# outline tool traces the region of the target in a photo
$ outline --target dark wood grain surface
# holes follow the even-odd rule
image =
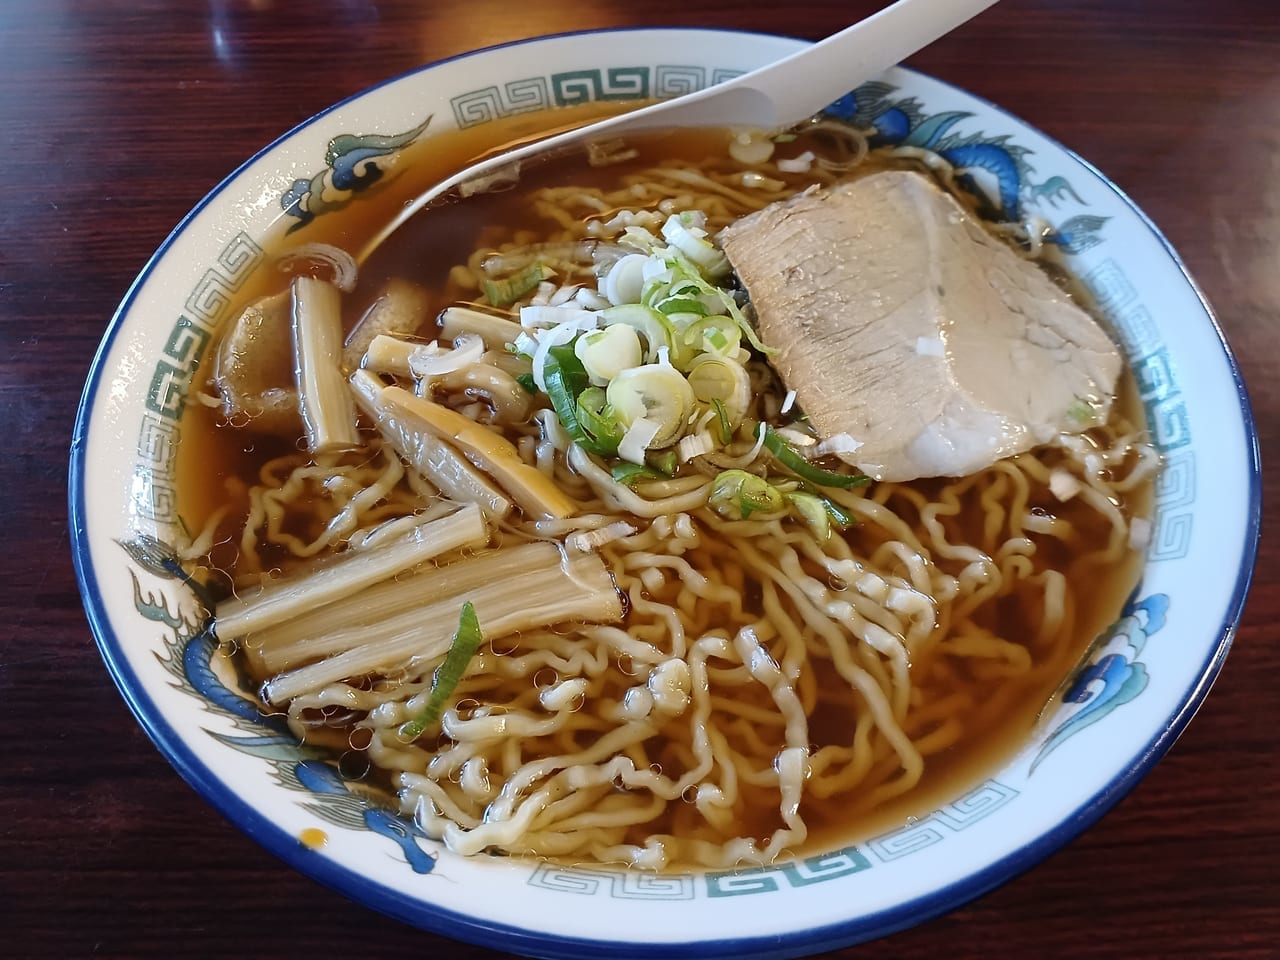
[[[251,153],[321,108],[395,73],[475,47],[557,31],[636,24],[728,26],[817,38],[876,8],[872,2],[720,0],[467,0],[313,0],[308,4],[269,0],[0,0],[0,531],[0,955],[53,957],[322,956],[484,957],[494,953],[424,934],[366,910],[284,867],[207,807],[150,744],[108,679],[81,608],[70,559],[65,498],[68,443],[86,369],[116,305],[153,250],[200,197]],[[983,17],[913,58],[912,64],[1001,104],[1096,163],[1143,207],[1170,238],[1214,304],[1251,389],[1264,454],[1280,430],[1280,7],[1270,0],[1006,0]],[[882,941],[834,954],[843,957],[1280,957],[1280,540],[1268,522],[1250,601],[1229,660],[1201,712],[1165,760],[1098,826],[1027,874],[956,912]],[[1264,494],[1273,499],[1280,474],[1270,473]]]

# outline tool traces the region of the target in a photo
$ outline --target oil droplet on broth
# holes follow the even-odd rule
[[[323,830],[316,828],[306,828],[299,833],[298,840],[303,846],[313,850],[322,848],[327,844],[328,838],[327,834]]]

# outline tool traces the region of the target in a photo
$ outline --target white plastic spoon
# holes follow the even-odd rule
[[[415,198],[364,247],[358,261],[363,262],[396,230],[431,201],[451,189],[537,156],[581,142],[659,128],[682,127],[744,127],[772,131],[793,126],[994,4],[997,0],[898,0],[894,4],[801,51],[722,83],[587,125],[486,158],[437,183]]]

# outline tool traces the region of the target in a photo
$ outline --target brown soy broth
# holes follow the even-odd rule
[[[344,323],[348,332],[379,295],[388,278],[408,279],[428,290],[432,303],[430,315],[474,294],[449,283],[449,271],[477,249],[507,240],[519,230],[545,232],[552,224],[524,200],[531,190],[552,185],[610,186],[625,176],[664,160],[678,159],[693,163],[726,158],[728,135],[725,130],[685,130],[654,133],[627,142],[639,151],[634,159],[606,166],[592,166],[582,151],[523,168],[518,188],[433,205],[406,223],[361,266],[356,289],[343,300]],[[427,139],[408,147],[388,177],[346,209],[320,216],[298,233],[285,233],[291,222],[280,224],[268,245],[270,260],[304,243],[327,243],[352,252],[359,251],[405,205],[426,188],[488,153],[521,143],[534,134],[578,125],[634,105],[617,101],[610,104],[589,104],[521,115]],[[277,439],[241,431],[216,429],[217,416],[207,408],[189,403],[176,460],[182,522],[194,534],[225,499],[230,477],[252,485],[260,462],[290,451]],[[284,290],[287,279],[268,262],[247,280],[227,314],[228,324],[256,299]],[[192,381],[199,385],[211,375],[215,346]]]
[[[996,772],[1028,744],[1046,706],[1095,639],[1116,620],[1141,575],[1144,557],[1130,550],[1119,563],[1076,570],[1071,585],[1076,602],[1076,617],[1071,638],[1051,658],[1036,662],[1030,679],[1016,678],[994,690],[976,678],[967,678],[974,690],[985,691],[965,718],[964,739],[941,751],[926,756],[922,778],[910,791],[871,810],[860,811],[851,824],[849,814],[850,798],[844,795],[821,801],[807,795],[800,807],[811,833],[800,853],[814,852],[864,840],[905,825],[954,800]],[[1083,509],[1078,500],[1061,503],[1047,494],[1048,499],[1028,504],[1068,520],[1097,537],[1103,523],[1092,510]],[[1126,369],[1119,385],[1112,414],[1133,425],[1145,421],[1133,374]],[[996,633],[1014,641],[1029,636],[1033,627],[1010,597],[999,608],[999,618],[988,625]],[[816,742],[840,738],[839,722],[850,723],[856,707],[850,703],[844,711],[820,710],[810,725]],[[1073,559],[1067,548],[1053,538],[1041,537],[1036,540],[1043,567],[1062,569]],[[1147,483],[1128,493],[1125,505],[1126,516],[1150,517],[1154,498],[1153,484]],[[966,693],[963,682],[950,692]]]
[[[849,814],[858,797],[843,795],[824,801],[806,797],[801,807],[811,836],[799,853],[831,848],[891,830],[959,796],[1000,767],[1025,744],[1039,713],[1093,638],[1113,620],[1136,581],[1142,561],[1135,554],[1118,566],[1095,567],[1073,585],[1078,604],[1072,643],[1062,644],[1049,661],[1037,664],[1032,676],[1000,685],[958,671],[954,693],[976,693],[962,741],[927,757],[922,781],[907,793],[872,810]],[[344,299],[344,320],[350,329],[391,277],[409,279],[430,291],[433,312],[473,293],[456,288],[448,276],[452,267],[465,262],[474,250],[508,241],[521,230],[542,234],[555,225],[526,202],[529,192],[540,187],[571,184],[612,189],[625,176],[661,161],[726,163],[726,131],[677,131],[628,140],[639,156],[620,164],[593,168],[581,154],[524,169],[519,188],[434,206],[407,223],[363,265],[356,291]],[[418,191],[489,150],[550,126],[579,124],[618,106],[593,105],[546,114],[531,114],[427,140],[409,149],[390,177],[345,211],[321,216],[301,232],[276,237],[277,253],[304,242],[327,242],[355,252]],[[295,450],[288,441],[219,427],[216,412],[190,403],[176,459],[182,518],[194,535],[216,508],[255,482],[262,462]],[[810,722],[815,745],[849,742],[857,712],[865,708],[844,689],[843,701],[822,699]],[[1033,615],[1011,599],[985,627],[1012,640],[1027,635]],[[268,266],[259,270],[244,287],[230,317],[257,298],[284,288],[284,277]],[[776,804],[742,817],[742,835],[765,837],[780,824]],[[1132,379],[1126,374],[1117,402],[1118,412],[1132,423],[1143,422]],[[1093,522],[1077,504],[1052,502],[1030,504],[1084,525]],[[1043,563],[1054,567],[1072,559],[1053,538],[1038,538]],[[678,833],[682,821],[695,815],[691,805],[676,803],[662,826]],[[1149,488],[1129,495],[1129,515],[1149,516],[1151,492]],[[965,527],[979,518],[947,520],[957,541],[975,534]],[[227,544],[212,556],[215,565],[234,563],[234,546]],[[759,586],[747,581],[741,585],[751,606],[759,600]],[[834,671],[827,671],[816,683],[835,685]],[[886,165],[874,158],[859,173]],[[803,175],[789,179],[803,187]]]
[[[605,187],[617,184],[622,178],[664,160],[679,159],[695,163],[725,153],[727,139],[724,131],[695,130],[654,134],[627,142],[638,151],[635,158],[606,166],[592,166],[580,152],[522,168],[519,186],[512,190],[478,194],[461,201],[436,205],[403,225],[394,239],[378,249],[369,259],[352,301],[357,304],[369,303],[388,277],[404,277],[420,284],[437,295],[439,309],[454,301],[476,295],[473,291],[464,291],[449,283],[448,274],[453,265],[465,263],[473,251],[494,247],[525,231],[540,235],[556,225],[524,199],[533,191],[549,187],[568,186]]]
[[[287,278],[272,265],[277,257],[305,243],[325,243],[355,253],[421,191],[484,155],[555,129],[575,127],[636,104],[615,102],[587,104],[519,115],[421,140],[405,149],[389,174],[348,208],[319,216],[296,234],[288,232],[296,221],[282,216],[267,238],[268,261],[248,277],[225,315],[228,327],[250,303],[286,288]],[[466,203],[437,207],[410,222],[361,269],[356,292],[344,298],[344,322],[349,332],[391,276],[413,279],[434,294],[437,311],[449,302],[444,280],[453,265],[466,259],[485,224],[515,215],[514,193],[474,197]],[[187,403],[175,463],[181,522],[193,536],[239,483],[254,484],[260,463],[291,451],[288,443],[250,431],[220,429],[218,413],[198,403]],[[213,345],[192,381],[201,386],[211,377],[218,347]]]

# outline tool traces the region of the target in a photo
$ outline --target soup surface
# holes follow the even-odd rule
[[[394,332],[424,375],[365,362],[364,390],[386,419],[378,424],[364,405],[353,449],[318,452],[304,413],[282,429],[227,411],[217,369],[204,370],[208,405],[190,404],[177,463],[191,558],[229,599],[216,611],[218,632],[273,709],[285,711],[300,738],[331,748],[344,773],[364,780],[454,849],[661,867],[680,863],[732,868],[872,836],[959,795],[1024,745],[1040,711],[1135,584],[1141,557],[1131,546],[1130,520],[1149,517],[1153,459],[1127,377],[1107,421],[966,477],[853,485],[851,469],[832,456],[811,458],[812,473],[756,443],[768,426],[801,450],[806,424],[746,334],[732,354],[751,378],[751,401],[735,424],[712,402],[697,408],[714,447],[681,459],[650,448],[629,472],[622,456],[577,449],[553,390],[532,378],[533,348],[504,349],[476,330],[453,342],[436,317],[460,302],[519,324],[522,307],[595,311],[609,270],[637,248],[627,228],[645,230],[660,245],[663,219],[697,210],[708,235],[743,214],[812,186],[918,161],[866,147],[857,131],[818,123],[745,163],[730,155],[731,131],[685,131],[646,136],[524,170],[516,187],[430,208],[378,249],[340,300],[345,335],[398,283],[412,284],[420,326]],[[358,589],[299,594],[295,615],[240,631],[229,625],[296,585],[380,559],[383,546],[458,519],[460,498],[420,471],[424,447],[458,453],[511,505],[506,512],[481,507],[483,533]],[[391,182],[278,242],[280,255],[306,241],[356,251],[412,192],[491,145],[552,124],[547,116],[525,116],[510,124],[429,140],[413,148]],[[442,426],[425,430],[420,419],[438,407],[468,419],[569,502],[558,512],[500,469]],[[291,274],[327,272],[317,265],[260,269],[243,290],[242,309],[289,290]],[[475,600],[479,648],[466,653],[465,602]],[[396,649],[374,665],[356,654],[384,641]],[[517,607],[545,602],[548,620],[522,621]],[[767,487],[764,507],[747,503],[752,483]],[[473,359],[451,370],[449,357],[470,345]],[[730,276],[719,285],[750,314]],[[500,394],[508,380],[522,383],[522,397]]]

